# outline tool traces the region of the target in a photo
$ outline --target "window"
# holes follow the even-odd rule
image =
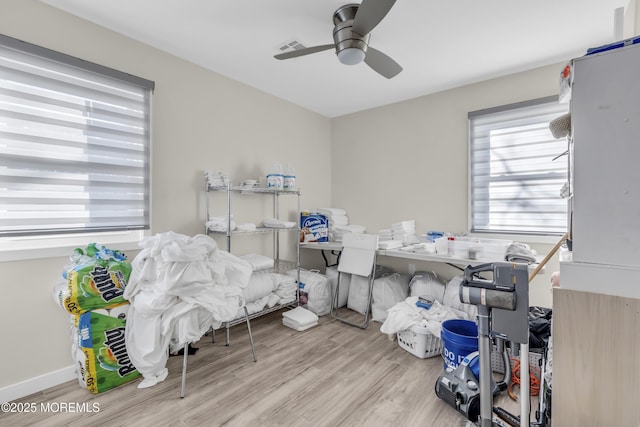
[[[18,240],[36,236],[48,240],[51,236],[78,233],[113,232],[150,229],[150,111],[153,82],[8,37],[0,34],[0,238]]]
[[[567,201],[560,196],[561,187],[568,181],[568,159],[566,155],[557,157],[567,151],[567,141],[555,139],[549,129],[550,121],[568,112],[568,105],[559,103],[556,96],[533,101],[469,113],[470,139],[470,226],[472,232],[548,235],[563,234],[567,229]]]

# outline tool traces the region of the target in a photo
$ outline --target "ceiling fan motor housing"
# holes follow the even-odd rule
[[[359,6],[358,4],[349,4],[341,7],[334,13],[333,20],[335,27],[334,26],[333,36],[337,54],[346,49],[358,49],[365,53],[366,53],[370,36],[369,34],[361,35],[353,32],[352,29],[353,21]]]

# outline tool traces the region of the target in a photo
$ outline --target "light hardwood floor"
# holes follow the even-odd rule
[[[197,355],[189,356],[186,397],[179,399],[182,357],[170,357],[168,364],[169,376],[164,382],[147,389],[137,389],[138,380],[98,395],[93,395],[73,381],[18,400],[22,403],[34,403],[39,410],[41,403],[87,403],[90,408],[96,402],[100,411],[89,413],[47,413],[43,412],[14,414],[0,413],[0,426],[11,426],[294,426],[298,427],[341,426],[434,426],[441,427],[466,425],[464,417],[437,397],[434,392],[434,385],[443,368],[442,357],[419,359],[401,348],[378,330],[381,324],[373,322],[364,330],[345,325],[326,316],[320,318],[320,325],[300,333],[281,324],[281,311],[251,321],[258,362],[253,362],[245,325],[241,324],[231,328],[231,346],[224,346],[224,333],[217,332],[215,344],[207,336],[194,345],[199,348]],[[520,407],[503,393],[495,403],[518,415]]]

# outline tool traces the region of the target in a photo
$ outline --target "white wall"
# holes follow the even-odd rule
[[[558,94],[558,75],[565,64],[557,64],[374,109],[337,118],[332,120],[332,198],[334,206],[345,208],[352,223],[365,225],[368,232],[374,233],[398,221],[415,219],[417,232],[432,230],[463,232],[467,231],[468,171],[468,112]],[[559,269],[556,255],[546,269],[547,273],[536,278],[531,285],[531,305],[551,306],[550,273]],[[433,270],[447,278],[460,272],[443,264],[416,264],[417,269]],[[540,254],[546,255],[556,242],[550,244],[531,244]],[[384,263],[392,263],[403,272],[407,272],[407,263],[384,259]],[[566,149],[566,142],[558,142],[558,155]]]
[[[330,120],[324,117],[109,31],[33,0],[1,0],[0,33],[85,59],[154,81],[156,85],[153,101],[152,190],[152,234],[170,230],[190,235],[204,231],[204,170],[220,170],[228,173],[234,183],[265,174],[273,161],[291,162],[296,166],[297,182],[303,193],[303,203],[311,206],[330,205],[330,180],[317,180],[317,176],[328,176],[330,160]],[[71,365],[68,315],[53,302],[52,288],[69,258],[64,257],[0,263],[0,286],[2,290],[0,317],[0,340],[5,351],[0,357],[0,389]],[[270,216],[271,204],[257,200],[252,208],[258,220]],[[284,214],[295,218],[297,206],[289,204]]]

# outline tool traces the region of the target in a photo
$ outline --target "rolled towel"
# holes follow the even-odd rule
[[[263,225],[268,228],[292,228],[296,226],[296,222],[283,221],[275,218],[268,218],[263,220]]]
[[[348,217],[345,215],[334,215],[329,217],[330,223],[332,222],[335,225],[348,225]]]

